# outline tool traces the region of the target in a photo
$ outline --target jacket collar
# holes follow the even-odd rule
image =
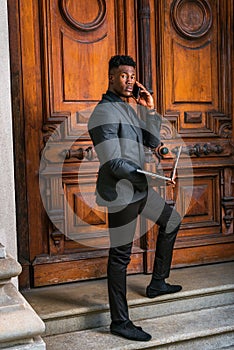
[[[127,104],[129,103],[124,102],[120,97],[111,91],[107,90],[107,92],[102,96],[103,98],[101,102],[109,102],[123,114],[125,118],[129,120],[129,124],[133,126],[131,127],[138,126],[139,128],[139,124],[138,117],[132,107]]]
[[[105,99],[111,102],[120,102],[124,103],[122,99],[117,95],[111,91],[110,90],[106,90],[108,91],[104,94],[103,93],[103,97],[102,95],[103,99]]]

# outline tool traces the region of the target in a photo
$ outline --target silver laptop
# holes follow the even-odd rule
[[[150,172],[143,170],[137,169],[137,172],[142,173],[149,176],[158,178],[167,181],[171,181],[169,182],[175,183],[176,173],[177,168],[182,148],[182,146],[180,146],[178,150],[177,155],[175,160],[173,169],[171,177],[168,177],[160,175],[156,173]]]

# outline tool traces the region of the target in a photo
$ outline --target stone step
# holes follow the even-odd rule
[[[219,306],[230,305],[234,300],[234,285],[224,285],[226,286],[207,289],[201,289],[179,293],[172,295],[166,295],[154,299],[142,298],[129,301],[129,311],[131,320],[135,321],[139,320],[152,318],[192,311]],[[90,306],[86,308],[71,309],[69,314],[62,313],[55,315],[55,314],[42,318],[46,325],[46,335],[59,334],[74,331],[88,329],[103,326],[110,324],[109,309],[108,303],[107,305],[94,306]]]
[[[169,282],[183,285],[183,290],[179,293],[168,295],[158,297],[154,299],[149,299],[145,297],[145,288],[150,280],[150,275],[136,275],[128,276],[128,300],[130,317],[134,322],[140,320],[147,319],[151,319],[184,313],[188,312],[234,304],[234,295],[233,274],[234,262],[229,263],[218,264],[172,270]],[[46,287],[24,293],[25,297],[46,324],[46,331],[45,335],[53,335],[85,330],[109,325],[110,321],[106,279],[89,281],[51,287]]]
[[[152,340],[149,342],[138,342],[127,340],[109,333],[109,327],[104,327],[58,335],[45,337],[44,340],[48,350],[104,350],[102,349],[115,350],[159,349],[176,350],[195,350],[199,349],[206,350],[232,349],[234,346],[234,305],[219,307],[188,312],[144,320],[137,322],[143,329],[152,335]]]

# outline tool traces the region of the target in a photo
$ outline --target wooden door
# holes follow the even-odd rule
[[[151,34],[153,87],[159,110],[166,120],[171,121],[162,129],[162,136],[170,151],[162,162],[166,169],[175,149],[181,144],[183,145],[177,189],[166,188],[159,189],[168,201],[172,202],[176,199],[176,207],[184,215],[180,231],[175,246],[173,264],[177,266],[183,266],[229,260],[234,258],[233,243],[233,163],[232,123],[233,119],[233,79],[232,75],[233,49],[233,2],[229,1],[187,0],[163,0],[149,2],[151,10]],[[151,272],[154,254],[150,250],[155,245],[156,234],[155,228],[148,233],[147,269]],[[186,154],[191,157],[190,172],[188,168]]]
[[[9,19],[10,25],[12,80],[14,103],[15,150],[16,156],[17,199],[19,246],[19,257],[23,267],[21,278],[21,286],[39,286],[105,276],[109,246],[106,209],[96,207],[94,192],[98,163],[97,159],[89,160],[91,142],[87,132],[87,120],[92,110],[108,87],[108,59],[118,52],[126,52],[136,58],[135,8],[134,2],[94,0],[77,1],[59,0],[27,0],[13,1],[9,0]],[[129,268],[129,272],[143,272],[143,251],[138,242],[134,246],[132,263]],[[132,27],[126,27],[126,18],[133,18]]]
[[[92,145],[87,133],[87,120],[93,108],[107,88],[107,64],[110,57],[117,53],[128,54],[136,58],[138,77],[149,88],[153,90],[158,109],[172,126],[164,125],[162,132],[163,141],[170,151],[161,162],[166,171],[171,171],[173,152],[179,145],[178,134],[182,136],[183,145],[180,186],[173,190],[169,187],[156,187],[168,201],[172,203],[177,192],[177,209],[188,207],[176,244],[173,266],[185,266],[210,262],[230,260],[233,256],[233,159],[230,138],[233,112],[231,84],[232,11],[230,1],[180,0],[141,1],[93,0],[80,1],[70,0],[8,0],[9,10],[15,155],[16,191],[19,258],[24,270],[21,276],[21,287],[34,287],[105,276],[108,251],[108,236],[106,211],[96,206],[94,200],[94,192],[98,163],[91,149]],[[129,273],[151,272],[158,228],[147,222],[139,222],[136,237],[142,227],[148,230],[146,237],[135,241]],[[186,151],[192,156],[193,189],[184,165]],[[152,168],[156,165],[151,161],[146,167]],[[191,202],[187,199],[192,192]]]

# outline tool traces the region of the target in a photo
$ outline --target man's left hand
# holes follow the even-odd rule
[[[140,93],[138,98],[136,99],[135,99],[137,103],[149,109],[154,109],[154,101],[152,96],[148,90],[140,83],[137,80],[136,83],[137,85],[140,89]]]

